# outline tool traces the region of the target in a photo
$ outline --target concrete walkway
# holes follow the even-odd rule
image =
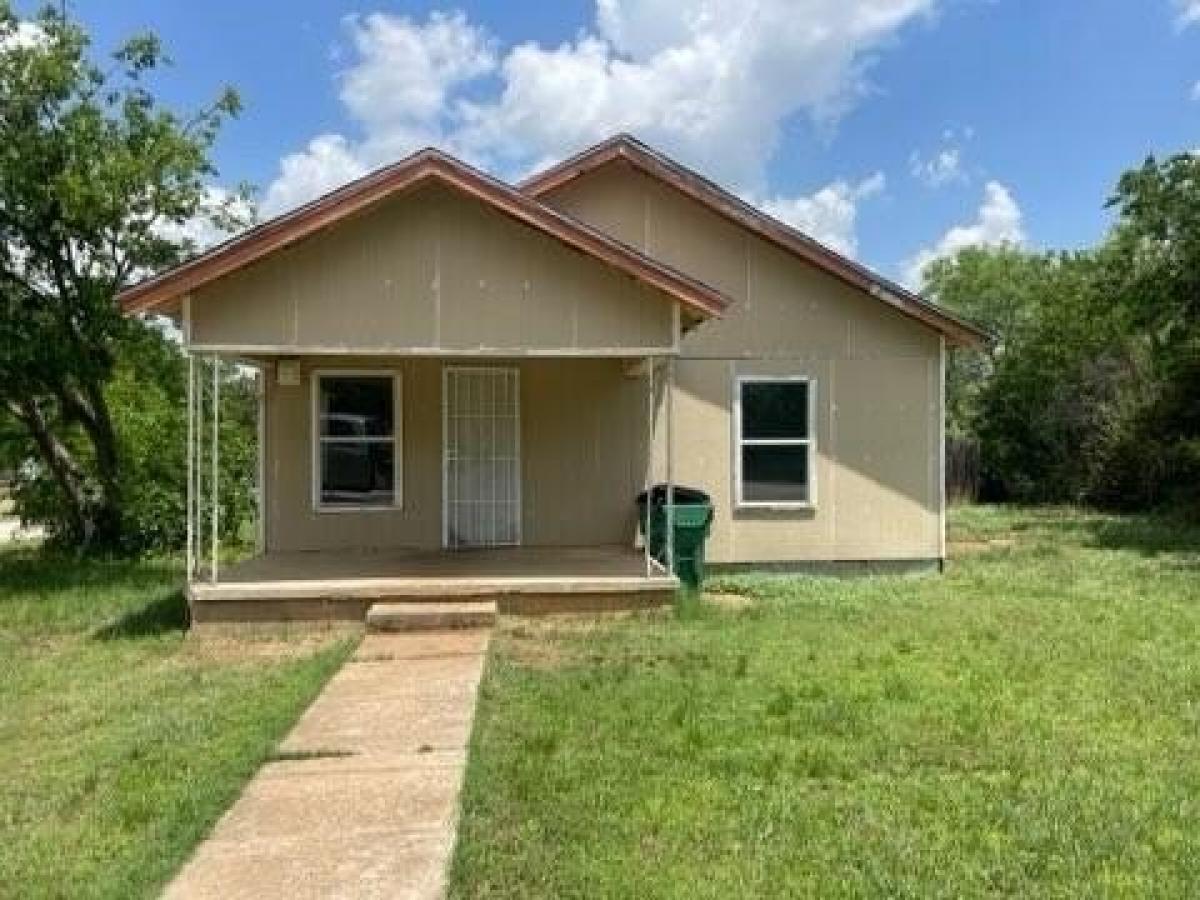
[[[287,759],[266,764],[164,893],[166,898],[256,898],[434,898],[443,895],[446,866],[453,848],[458,801],[477,690],[488,638],[487,630],[366,636],[350,663],[336,674],[279,749]]]

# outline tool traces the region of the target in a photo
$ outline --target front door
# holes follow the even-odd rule
[[[500,546],[521,544],[519,373],[515,367],[447,366],[443,378],[443,545],[448,548]]]

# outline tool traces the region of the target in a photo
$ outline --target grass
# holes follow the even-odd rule
[[[185,641],[185,605],[179,593],[180,569],[168,563],[79,562],[41,557],[28,548],[0,549],[0,897],[133,897],[154,896],[228,805],[351,648],[347,640]]]
[[[451,897],[729,897],[1196,896],[1200,886],[1200,530],[1146,518],[1112,518],[1070,510],[956,509],[951,526],[956,555],[944,576],[859,579],[738,577],[710,587],[754,598],[744,609],[692,603],[677,613],[604,622],[551,621],[508,625],[497,635],[480,697],[451,882]]]

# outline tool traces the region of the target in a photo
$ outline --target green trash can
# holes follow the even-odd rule
[[[691,589],[698,589],[704,578],[704,551],[714,512],[713,504],[708,494],[699,489],[675,486],[673,490],[674,543],[675,573],[683,585]],[[667,485],[660,484],[639,494],[637,499],[639,526],[652,556],[665,566],[667,558]],[[647,536],[647,519],[650,531]]]

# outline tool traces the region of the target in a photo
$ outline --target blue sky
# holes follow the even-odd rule
[[[176,64],[155,82],[164,100],[191,109],[230,83],[244,95],[245,114],[223,134],[216,154],[223,181],[255,183],[267,212],[276,212],[426,143],[436,143],[504,176],[515,177],[617,129],[629,129],[781,216],[891,276],[917,280],[922,262],[963,244],[1009,240],[1037,247],[1078,247],[1101,237],[1109,219],[1102,205],[1120,172],[1149,155],[1194,148],[1200,119],[1200,0],[559,0],[553,3],[471,2],[204,2],[73,0],[71,8],[92,30],[99,50],[145,27],[161,34]]]

